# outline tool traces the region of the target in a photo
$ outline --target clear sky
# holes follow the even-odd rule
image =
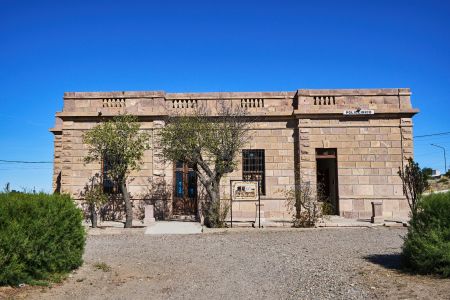
[[[293,91],[300,88],[411,88],[413,106],[422,110],[414,119],[416,135],[450,131],[450,1],[244,1],[94,1],[36,1],[0,0],[0,159],[15,160],[52,161],[53,157],[53,137],[47,130],[53,126],[55,112],[62,110],[62,95],[66,91],[163,90],[170,92],[243,91]],[[51,190],[51,164],[25,165],[0,163],[0,186],[9,181],[14,189]],[[415,140],[416,158],[422,165],[444,170],[442,150],[429,145],[434,143],[447,147],[450,166],[450,135]]]

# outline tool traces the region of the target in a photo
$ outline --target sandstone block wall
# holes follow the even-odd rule
[[[163,202],[165,209],[170,211],[173,188],[173,164],[160,161],[157,157],[158,146],[153,138],[157,129],[163,127],[165,115],[191,114],[197,109],[201,109],[215,116],[222,103],[239,106],[246,110],[249,117],[255,118],[251,140],[245,149],[265,149],[265,173],[266,195],[261,196],[266,218],[291,219],[291,212],[287,211],[285,191],[295,187],[298,173],[303,180],[316,185],[316,149],[333,148],[337,150],[339,214],[345,217],[358,218],[370,218],[370,202],[376,200],[383,201],[383,213],[386,218],[407,216],[408,209],[397,172],[407,157],[413,156],[412,117],[417,111],[411,106],[409,89],[366,89],[361,90],[298,90],[294,92],[200,93],[166,93],[161,91],[139,92],[111,92],[65,93],[63,111],[56,114],[56,126],[50,130],[54,133],[54,164],[53,189],[72,194],[75,199],[82,199],[82,192],[90,177],[102,171],[99,163],[84,164],[83,159],[87,153],[87,148],[82,141],[83,134],[99,122],[117,114],[127,113],[139,116],[143,130],[147,130],[152,137],[151,142],[152,149],[146,151],[141,170],[132,174],[129,189],[135,201],[147,199]],[[233,203],[233,218],[250,219],[256,217],[256,208],[254,203],[239,201]],[[242,155],[240,152],[238,168],[221,181],[222,199],[229,199],[230,180],[242,180]],[[374,115],[358,116],[343,116],[343,110],[374,110]]]
[[[386,218],[408,217],[408,206],[403,194],[401,181],[397,173],[405,158],[412,156],[411,131],[412,124],[408,121],[408,125],[403,124],[399,119],[374,119],[357,121],[339,120],[319,120],[301,119],[300,139],[301,159],[300,167],[303,180],[316,184],[316,149],[325,148],[337,148],[338,181],[339,193],[339,209],[340,215],[350,218],[369,218],[371,214],[371,201],[383,201],[383,213]]]

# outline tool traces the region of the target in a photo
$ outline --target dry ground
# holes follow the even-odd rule
[[[307,230],[289,229],[236,229],[199,235],[167,236],[148,236],[142,234],[142,230],[134,230],[119,234],[89,235],[84,258],[86,263],[64,282],[51,288],[27,287],[20,289],[1,289],[0,294],[21,298],[44,299],[276,299],[450,299],[450,280],[424,276],[415,276],[398,272],[399,255],[405,228],[375,228],[333,229],[311,229]],[[100,269],[98,263],[104,263]]]

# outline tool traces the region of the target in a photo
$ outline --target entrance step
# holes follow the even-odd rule
[[[172,215],[171,221],[190,221],[195,222],[197,219],[195,215]]]
[[[202,233],[202,227],[199,222],[177,221],[158,221],[146,227],[145,234],[154,235],[160,235],[181,234],[195,234]]]
[[[254,227],[255,222],[253,221],[234,221],[233,219],[233,228],[250,227]],[[228,227],[231,227],[231,222],[229,221],[224,222],[226,223]]]

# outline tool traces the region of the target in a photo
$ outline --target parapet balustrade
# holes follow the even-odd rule
[[[107,98],[102,100],[102,107],[117,107],[119,108],[126,107],[126,99],[124,98]]]
[[[172,101],[172,108],[197,108],[198,106],[198,100],[194,99],[175,99],[173,100]]]
[[[245,98],[241,99],[241,107],[244,108],[263,108],[264,106],[264,99],[262,98]]]
[[[335,96],[313,96],[314,101],[314,105],[336,105],[336,103]]]

